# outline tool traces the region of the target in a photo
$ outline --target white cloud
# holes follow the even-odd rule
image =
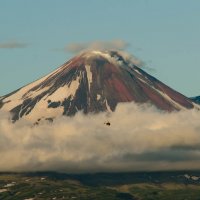
[[[145,63],[135,56],[124,51],[129,45],[130,44],[122,40],[114,40],[112,41],[96,41],[88,43],[72,43],[67,45],[64,49],[64,51],[74,54],[77,54],[82,52],[95,50],[98,51],[107,51],[111,50],[118,51],[123,57],[126,60],[130,61],[136,65],[136,66],[141,67],[145,66]]]
[[[82,52],[80,51],[91,50],[113,50],[111,49],[118,50],[122,50],[126,49],[129,45],[128,43],[122,40],[115,40],[111,41],[96,41],[88,43],[72,43],[67,45],[64,49],[66,51],[70,53],[75,54]]]
[[[156,110],[156,108],[145,105],[139,106],[133,103],[125,103],[118,106],[116,112],[108,116],[104,113],[96,115],[91,114],[86,116],[79,112],[76,116],[70,118],[62,117],[58,119],[52,124],[47,123],[36,126],[30,126],[29,122],[22,120],[14,124],[10,124],[5,113],[0,113],[0,171],[7,171],[54,170],[70,172],[109,171],[157,170],[170,169],[195,169],[200,167],[200,112],[193,110],[189,110],[171,113],[164,113]],[[103,123],[108,120],[112,126],[107,126]]]

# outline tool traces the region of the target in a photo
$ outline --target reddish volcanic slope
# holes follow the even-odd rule
[[[190,109],[194,107],[192,101],[183,95],[175,91],[155,78],[151,76],[138,67],[129,59],[123,56],[123,54],[115,51],[93,51],[83,53],[73,58],[64,64],[59,68],[50,74],[38,80],[7,95],[0,98],[0,108],[3,110],[10,111],[13,115],[13,122],[23,117],[30,120],[51,119],[60,115],[73,116],[76,112],[81,111],[85,113],[93,112],[96,113],[102,111],[114,111],[118,103],[123,102],[151,103],[159,109],[169,111],[184,109]]]

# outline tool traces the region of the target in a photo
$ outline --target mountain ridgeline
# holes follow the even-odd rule
[[[195,105],[192,100],[177,92],[144,71],[135,64],[131,59],[124,56],[124,53],[116,51],[92,51],[88,52],[85,52],[73,58],[48,75],[13,92],[0,98],[0,110],[9,111],[12,115],[12,121],[14,122],[22,118],[35,122],[43,119],[48,120],[52,120],[57,117],[62,115],[69,116],[74,116],[78,111],[82,111],[84,114],[104,112],[111,112],[115,111],[117,104],[123,102],[135,102],[139,104],[148,103],[153,105],[161,110],[169,111],[177,111],[183,109],[192,109]]]

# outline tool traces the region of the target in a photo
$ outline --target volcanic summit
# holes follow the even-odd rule
[[[140,68],[130,59],[126,58],[122,52],[114,51],[88,51],[90,52],[85,52],[73,58],[48,75],[13,92],[0,98],[0,110],[9,111],[12,115],[12,120],[15,121],[24,118],[28,120],[35,121],[43,119],[50,120],[62,115],[71,116],[75,115],[79,110],[86,114],[89,113],[96,113],[106,111],[113,112],[119,102],[131,102],[133,101],[139,104],[144,103],[154,104],[159,110],[172,111],[184,109],[190,109],[194,107],[194,103],[188,98],[172,89],[144,71]]]

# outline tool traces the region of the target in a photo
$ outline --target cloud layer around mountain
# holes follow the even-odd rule
[[[198,169],[200,166],[200,112],[196,110],[188,110],[177,112],[168,113],[159,111],[154,107],[147,105],[137,105],[134,103],[124,103],[118,105],[116,112],[108,115],[107,113],[84,115],[80,113],[71,118],[65,117],[59,118],[52,123],[43,123],[38,126],[34,126],[23,120],[12,125],[7,119],[9,117],[6,113],[0,112],[0,171],[23,171],[50,170],[81,173],[79,172],[126,171],[154,170],[189,169]],[[112,124],[109,126],[103,124],[108,121]]]

